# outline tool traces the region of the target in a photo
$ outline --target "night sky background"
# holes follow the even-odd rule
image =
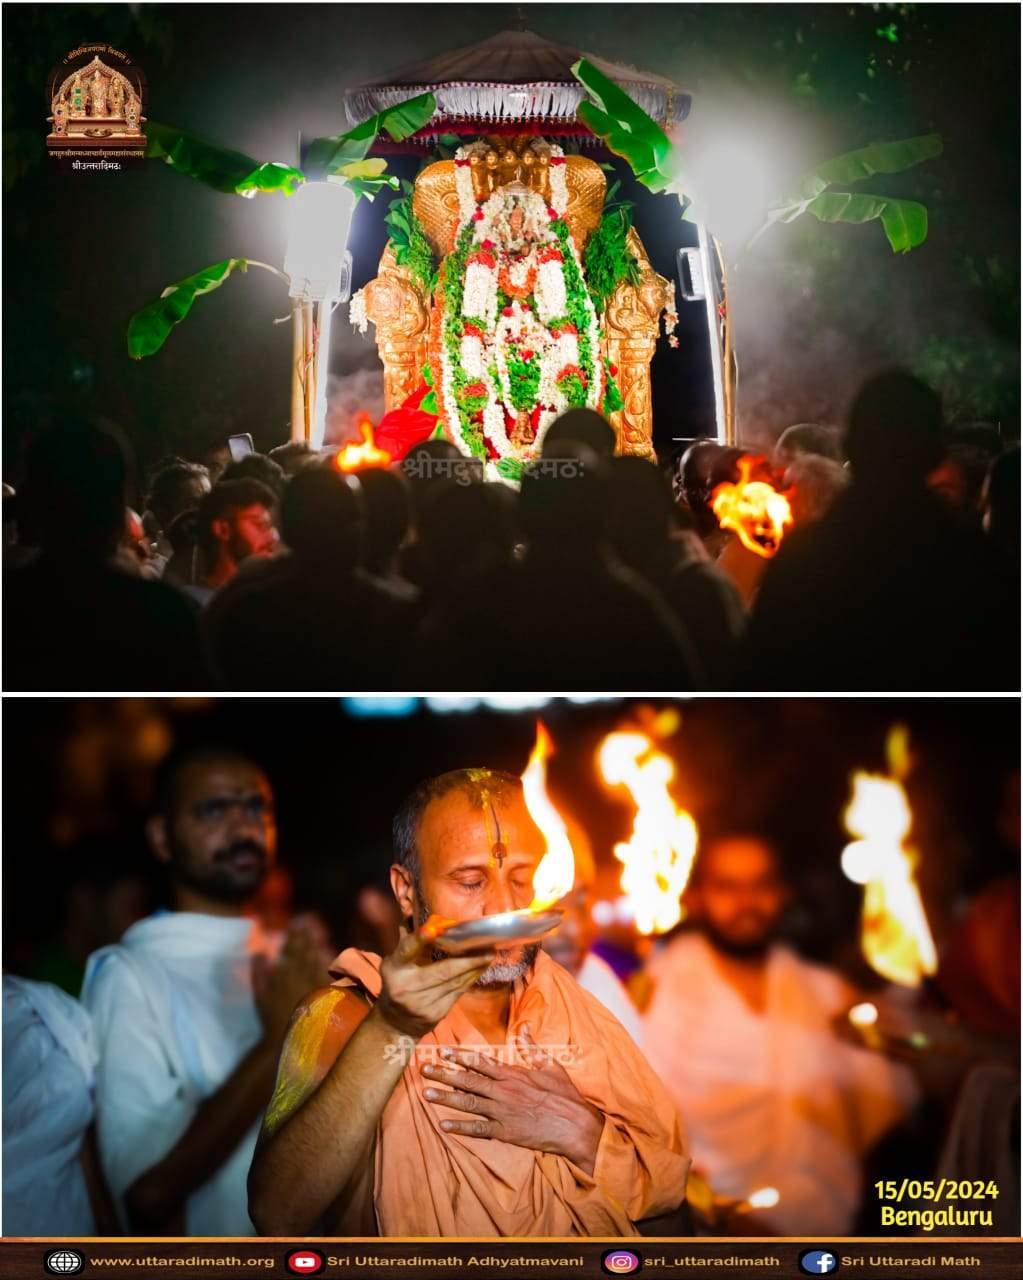
[[[154,865],[143,835],[157,762],[173,747],[217,741],[239,748],[267,768],[277,799],[281,860],[293,874],[296,908],[321,912],[338,946],[351,940],[355,894],[367,882],[386,883],[393,812],[421,779],[457,767],[486,765],[522,773],[534,740],[536,716],[541,715],[556,744],[548,780],[555,803],[578,821],[592,843],[601,898],[616,897],[619,867],[611,850],[631,830],[632,806],[625,793],[608,792],[595,773],[595,751],[605,734],[638,718],[643,707],[677,707],[682,726],[661,746],[677,764],[674,798],[691,810],[702,832],[757,830],[776,842],[793,880],[798,902],[787,923],[790,936],[808,954],[843,965],[853,977],[870,982],[857,957],[860,890],[841,875],[838,856],[848,839],[842,821],[854,768],[885,773],[884,741],[893,723],[907,724],[917,762],[906,786],[914,813],[913,843],[921,850],[921,888],[938,945],[955,914],[980,887],[1019,868],[1019,706],[1010,700],[696,699],[678,702],[612,699],[580,705],[556,698],[541,710],[432,712],[422,703],[404,718],[354,719],[339,699],[182,699],[4,700],[4,964],[19,973],[29,969],[39,946],[59,933],[71,885],[77,880],[101,886],[127,874],[152,878]]]
[[[998,421],[1007,440],[1018,435],[1019,9],[1014,5],[543,5],[521,5],[521,21],[540,36],[671,77],[695,96],[682,142],[694,182],[716,183],[719,234],[727,234],[740,365],[740,428],[748,441],[767,440],[797,420],[840,421],[855,387],[870,369],[903,360],[942,388],[949,417]],[[122,427],[144,468],[172,449],[195,456],[231,431],[250,431],[263,449],[284,441],[288,414],[290,332],[271,320],[288,312],[282,283],[257,270],[203,299],[158,355],[140,363],[128,359],[123,335],[129,315],[176,279],[230,255],[282,262],[286,205],[280,196],[243,200],[211,192],[154,161],[137,173],[52,173],[44,153],[47,75],[77,43],[107,41],[131,53],[149,79],[148,118],[184,127],[263,160],[296,161],[298,138],[343,131],[342,89],[517,25],[517,9],[508,5],[9,5],[4,10],[5,282],[4,471],[16,483],[25,434],[72,403],[101,413]],[[924,200],[932,216],[929,241],[910,255],[893,256],[879,226],[823,226],[808,219],[771,230],[736,267],[736,256],[769,199],[823,159],[872,141],[932,132],[943,134],[944,156],[901,175],[872,181],[864,188]],[[668,202],[640,199],[635,219],[658,270],[671,276],[678,217]],[[359,208],[351,242],[359,281],[373,275],[381,241],[381,200]],[[371,336],[362,338],[336,323],[331,366],[338,376],[378,368]],[[654,403],[662,435],[680,416],[667,394]],[[686,354],[663,351],[659,367]]]

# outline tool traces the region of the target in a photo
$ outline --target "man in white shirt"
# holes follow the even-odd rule
[[[156,813],[146,829],[156,858],[165,864],[172,886],[173,910],[154,914],[129,928],[118,945],[101,949],[89,958],[82,999],[92,1014],[100,1055],[97,1083],[97,1123],[101,1161],[125,1227],[140,1234],[253,1235],[247,1208],[246,1178],[264,1107],[272,1091],[277,1059],[290,1015],[299,999],[324,978],[320,949],[306,929],[292,929],[273,963],[274,942],[244,912],[274,862],[276,839],[272,795],[267,778],[255,764],[230,751],[208,748],[173,759],[164,769]]]
[[[697,930],[681,934],[651,958],[647,974],[654,988],[644,1014],[645,1051],[686,1118],[694,1162],[717,1196],[745,1201],[753,1192],[770,1186],[780,1194],[776,1207],[759,1212],[759,1225],[772,1234],[812,1236],[847,1234],[854,1221],[862,1190],[861,1165],[866,1152],[913,1104],[916,1089],[907,1069],[840,1041],[831,1023],[857,1001],[856,993],[837,973],[805,960],[774,939],[788,895],[774,851],[760,837],[736,833],[702,847],[686,897]]]

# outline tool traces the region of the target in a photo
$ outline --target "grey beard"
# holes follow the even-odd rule
[[[472,989],[487,988],[503,985],[510,985],[528,975],[532,968],[541,945],[535,942],[524,948],[522,956],[517,962],[511,963],[499,960],[491,964],[474,983]],[[422,925],[433,912],[416,884],[416,896],[418,904],[415,921],[417,927]],[[438,961],[451,958],[448,952],[435,946],[431,950],[431,960]]]

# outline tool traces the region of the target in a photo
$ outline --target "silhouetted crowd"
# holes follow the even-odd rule
[[[274,691],[432,689],[602,691],[1016,690],[1019,686],[1020,462],[1018,445],[987,424],[945,425],[939,396],[909,374],[894,369],[864,384],[842,430],[807,423],[789,427],[757,467],[792,502],[793,524],[773,557],[759,556],[719,525],[710,503],[719,484],[737,481],[743,449],[698,440],[667,468],[638,457],[614,457],[614,432],[598,414],[574,410],[554,424],[519,487],[482,482],[482,471],[444,440],[426,441],[388,469],[338,470],[335,449],[319,454],[298,442],[228,463],[168,459],[151,476],[141,517],[125,506],[128,464],[115,435],[90,419],[66,420],[32,440],[17,492],[4,488],[4,689]]]

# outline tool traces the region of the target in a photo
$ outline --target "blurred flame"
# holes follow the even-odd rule
[[[533,882],[534,897],[529,909],[533,911],[541,911],[549,907],[571,891],[575,876],[574,856],[565,824],[552,803],[546,789],[547,760],[553,753],[553,746],[550,736],[542,722],[538,721],[536,741],[522,779],[525,801],[528,811],[544,837],[546,850],[534,873]]]
[[[780,1202],[780,1193],[775,1187],[767,1186],[754,1191],[748,1198],[748,1203],[752,1209],[765,1209],[775,1207]]]
[[[747,455],[738,458],[739,480],[736,484],[725,482],[713,490],[711,505],[721,527],[735,532],[744,546],[759,556],[769,558],[774,555],[793,520],[790,503],[785,494],[779,492],[767,481],[750,479],[757,459]]]
[[[626,786],[636,806],[633,828],[629,841],[615,845],[614,854],[624,865],[620,884],[634,911],[636,927],[641,934],[661,933],[673,927],[682,917],[681,897],[688,881],[697,846],[698,831],[691,814],[675,805],[668,789],[676,771],[670,758],[656,749],[653,739],[644,732],[630,731],[608,734],[598,750],[598,765],[605,783]]]
[[[841,866],[848,879],[865,886],[861,923],[861,943],[866,960],[884,979],[913,988],[937,970],[937,955],[915,876],[919,854],[905,843],[912,824],[912,812],[900,780],[911,768],[907,730],[898,725],[889,732],[887,751],[891,777],[857,771],[852,775],[853,795],[843,817],[848,831],[857,838],[843,850]]]
[[[347,473],[370,467],[387,467],[392,459],[389,453],[376,447],[374,440],[374,431],[372,423],[368,419],[364,419],[358,424],[362,439],[360,443],[350,442],[344,445],[336,455],[335,464],[340,471]]]

